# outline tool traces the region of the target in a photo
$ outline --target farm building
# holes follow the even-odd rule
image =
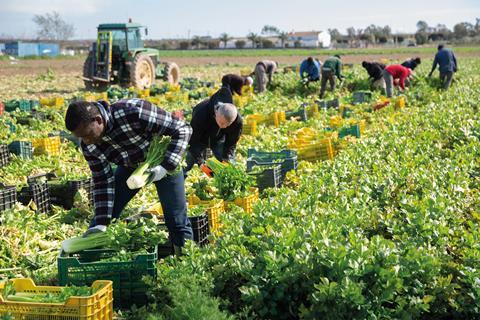
[[[331,38],[330,34],[326,31],[311,31],[307,32],[289,32],[288,37],[287,43],[289,47],[313,47],[326,48],[330,47],[331,42]]]

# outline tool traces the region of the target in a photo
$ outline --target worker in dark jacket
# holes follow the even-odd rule
[[[211,97],[199,103],[193,110],[191,124],[193,131],[192,137],[190,140],[187,156],[187,166],[184,171],[187,172],[192,168],[194,164],[201,166],[202,170],[207,169],[203,166],[206,159],[206,149],[210,148],[216,158],[220,161],[226,161],[231,162],[235,160],[235,153],[236,145],[240,137],[243,126],[242,118],[233,104],[233,93],[241,94],[243,85],[251,85],[252,81],[246,77],[242,77],[235,75],[227,75],[222,78],[222,87]]]
[[[384,70],[386,66],[384,64],[376,62],[371,62],[363,61],[362,64],[363,68],[365,68],[369,76],[369,80],[371,79],[372,83],[372,87],[375,88],[385,89],[385,82],[383,76],[383,70]]]
[[[419,57],[414,57],[416,58],[412,58],[402,63],[401,65],[412,70],[416,70],[415,69],[419,64],[421,64],[421,58]]]
[[[326,90],[327,80],[330,84],[330,88],[332,92],[335,90],[336,82],[335,76],[341,81],[343,79],[343,75],[341,74],[342,64],[340,55],[334,55],[325,61],[322,67],[320,97],[322,100]]]
[[[307,84],[310,82],[317,81],[320,79],[320,75],[321,63],[318,59],[315,59],[311,57],[309,57],[303,61],[302,62],[300,66],[300,71],[299,71],[302,82],[302,83]]]
[[[440,77],[442,84],[444,89],[448,89],[452,81],[453,77],[453,73],[457,71],[457,63],[456,58],[452,50],[446,48],[445,49],[443,45],[439,45],[437,54],[435,56],[431,71],[428,76],[431,77],[437,65],[439,65]]]

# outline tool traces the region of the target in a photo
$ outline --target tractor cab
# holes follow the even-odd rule
[[[84,65],[84,81],[87,89],[98,89],[103,90],[110,84],[119,84],[123,86],[128,86],[132,85],[139,88],[149,88],[154,82],[155,78],[161,78],[173,83],[177,83],[179,79],[179,69],[177,65],[173,63],[161,63],[158,50],[144,47],[144,42],[142,38],[142,30],[147,36],[148,32],[146,27],[140,24],[128,22],[130,23],[112,23],[99,25],[96,43],[92,44],[92,48]]]

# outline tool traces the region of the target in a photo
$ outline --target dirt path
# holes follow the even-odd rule
[[[84,57],[77,58],[42,60],[32,60],[0,61],[0,76],[31,75],[37,75],[46,73],[49,68],[58,74],[68,74],[81,75],[84,59]],[[216,65],[224,65],[228,63],[236,65],[254,66],[259,59],[255,57],[182,57],[180,58],[169,58],[168,60],[176,62],[179,66],[183,66]],[[344,63],[360,63],[364,60],[373,60],[388,59],[402,61],[412,56],[409,54],[401,54],[381,55],[371,54],[369,55],[347,55],[343,57]],[[296,64],[306,57],[303,56],[276,56],[271,58],[283,65],[287,64],[289,65]],[[468,57],[480,57],[480,52],[467,52],[457,54],[457,58]],[[423,59],[432,59],[432,54],[417,54]],[[327,59],[327,55],[317,56],[321,61]]]

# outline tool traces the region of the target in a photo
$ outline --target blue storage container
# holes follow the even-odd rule
[[[38,46],[39,55],[46,56],[58,56],[59,54],[59,45],[54,43],[39,43]]]
[[[5,46],[5,52],[6,54],[20,57],[31,56],[39,56],[38,45],[37,43],[16,42],[12,42],[10,43],[6,43]]]

